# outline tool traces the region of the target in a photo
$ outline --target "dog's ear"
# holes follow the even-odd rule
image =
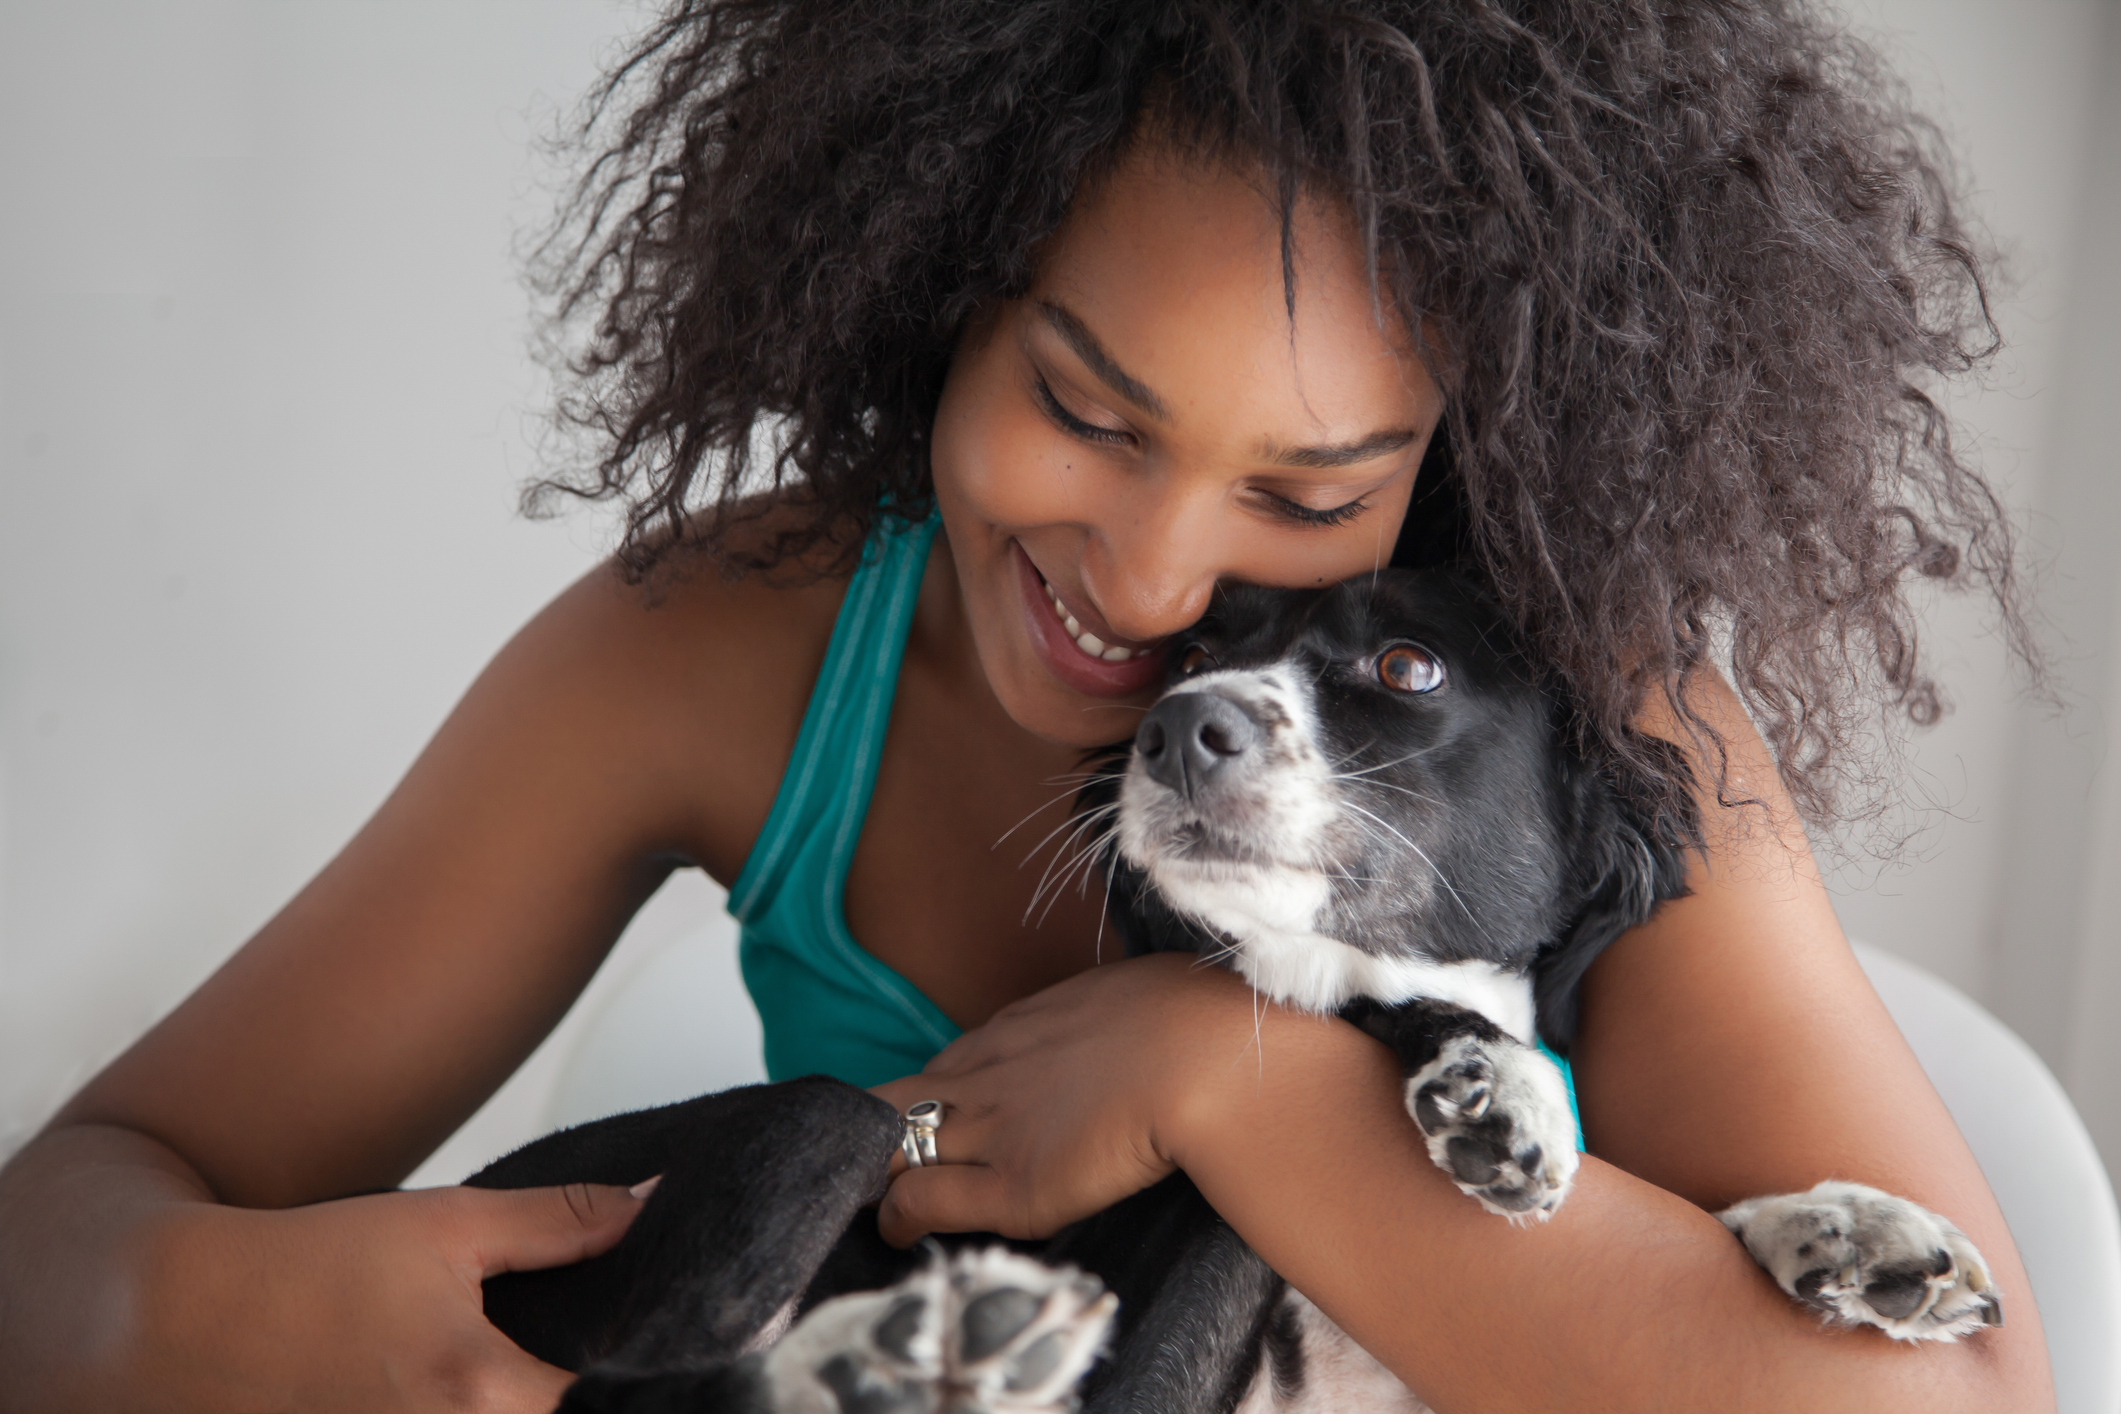
[[[1589,965],[1623,932],[1647,920],[1659,903],[1688,894],[1687,861],[1701,845],[1698,817],[1689,798],[1661,803],[1659,789],[1610,751],[1564,749],[1558,753],[1558,802],[1573,844],[1570,895],[1575,907],[1559,937],[1541,952],[1533,971],[1539,1035],[1556,1052],[1566,1056],[1576,1031],[1578,988]],[[1657,738],[1637,737],[1632,744],[1657,758],[1671,780],[1688,781],[1687,765],[1676,747]]]

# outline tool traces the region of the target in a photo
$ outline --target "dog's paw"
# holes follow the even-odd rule
[[[946,1407],[941,1401],[945,1323],[950,1311],[948,1277],[939,1263],[886,1290],[848,1294],[819,1304],[764,1356],[775,1414],[935,1414]]]
[[[1075,1386],[1102,1349],[1117,1303],[1097,1279],[1070,1268],[1050,1267],[1000,1248],[960,1253],[886,1290],[843,1296],[819,1305],[764,1357],[776,1414],[1038,1414],[1075,1408]]]
[[[1536,1049],[1508,1039],[1486,1041],[1463,1035],[1446,1041],[1437,1058],[1405,1081],[1405,1105],[1425,1135],[1430,1158],[1487,1209],[1514,1220],[1546,1219],[1559,1207],[1576,1172],[1575,1127],[1565,1084],[1557,1067]]]
[[[2001,1302],[1979,1251],[1952,1223],[1907,1200],[1859,1184],[1827,1180],[1804,1193],[1756,1198],[1737,1204],[1717,1215],[1786,1293],[1838,1320],[1877,1327],[1898,1340],[1950,1340],[2003,1322]]]
[[[1070,1267],[1052,1267],[997,1247],[959,1254],[947,1266],[952,1297],[951,1318],[945,1323],[945,1378],[958,1402],[947,1407],[967,1411],[1037,1411],[1073,1409],[1075,1386],[1102,1351],[1118,1303],[1097,1278]]]

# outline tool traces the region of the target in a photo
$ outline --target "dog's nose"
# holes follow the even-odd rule
[[[1183,692],[1163,699],[1150,710],[1137,731],[1134,748],[1153,780],[1190,798],[1228,763],[1244,755],[1255,743],[1260,732],[1250,716],[1236,703],[1218,693]]]

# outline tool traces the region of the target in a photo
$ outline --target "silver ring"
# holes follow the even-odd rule
[[[904,1130],[900,1149],[911,1167],[939,1164],[935,1139],[944,1114],[943,1102],[931,1100],[916,1103],[905,1112],[903,1119]]]

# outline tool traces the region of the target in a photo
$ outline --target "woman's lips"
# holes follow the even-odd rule
[[[1146,652],[1114,662],[1086,651],[1063,621],[1050,590],[1021,547],[1012,540],[1011,554],[1016,563],[1024,611],[1031,638],[1047,665],[1064,684],[1087,695],[1106,697],[1135,696],[1161,680],[1165,656],[1162,643],[1151,646]]]

